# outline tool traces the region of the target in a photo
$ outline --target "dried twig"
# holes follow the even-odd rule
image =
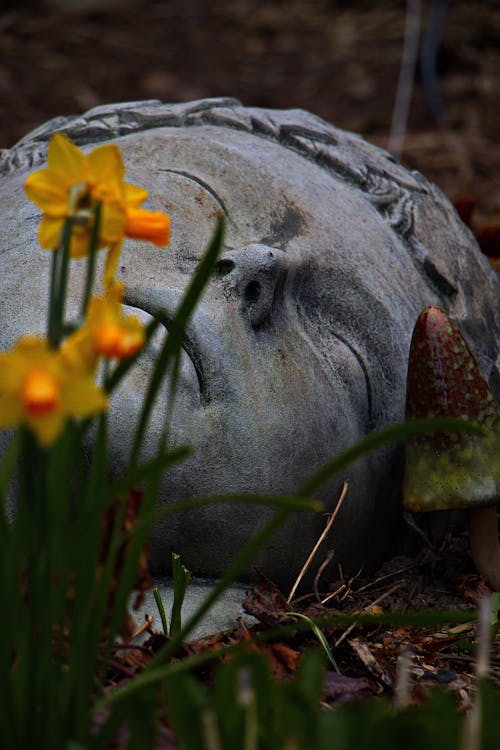
[[[145,614],[145,622],[128,638],[128,642],[132,641],[140,635],[141,635],[145,632],[151,632],[152,622],[153,624],[153,617],[149,614]]]
[[[314,580],[314,589],[315,595],[317,600],[321,602],[321,598],[319,594],[318,586],[319,584],[319,580],[322,574],[325,569],[330,563],[334,555],[334,550],[329,550],[324,561],[318,569],[317,573]]]
[[[383,581],[389,578],[400,575],[419,566],[421,562],[417,561],[417,562],[411,564],[404,567],[378,577],[370,581],[366,584],[357,589],[356,593],[359,594],[367,589],[372,588]]]
[[[354,638],[349,641],[349,644],[355,653],[370,673],[379,681],[388,687],[391,687],[392,681],[390,676],[377,661],[372,652],[364,640],[360,638]]]
[[[302,568],[293,586],[287,599],[289,605],[299,585],[315,556],[318,549],[328,534],[337,516],[347,492],[348,487],[348,483],[344,482],[342,489],[341,494],[334,510],[328,519],[326,526],[312,550]]]
[[[346,584],[342,583],[337,589],[329,594],[322,600],[321,599],[321,604],[325,605],[326,603],[337,596],[338,594],[343,593],[346,588]]]
[[[370,608],[377,605],[384,599],[398,589],[403,586],[403,582],[399,582],[382,594],[369,605],[363,608],[363,612]],[[348,636],[357,625],[358,624],[354,623],[348,627],[335,643],[335,648],[339,646],[342,641]]]

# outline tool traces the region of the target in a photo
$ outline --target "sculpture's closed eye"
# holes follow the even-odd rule
[[[286,255],[283,251],[260,244],[252,244],[233,251],[226,252],[216,265],[215,276],[227,296],[238,300],[240,310],[254,330],[258,330],[271,324],[273,318],[276,314],[281,302],[283,289],[286,276]]]

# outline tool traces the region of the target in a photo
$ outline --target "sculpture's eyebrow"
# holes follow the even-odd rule
[[[178,175],[186,178],[191,180],[197,184],[209,193],[216,201],[225,215],[228,216],[227,210],[223,201],[214,189],[207,183],[197,176],[181,170],[171,169],[161,169],[160,172],[166,172]]]

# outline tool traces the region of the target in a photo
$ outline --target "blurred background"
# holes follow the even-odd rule
[[[0,0],[0,148],[8,148],[37,125],[56,115],[77,114],[102,103],[153,98],[174,102],[221,95],[237,97],[246,105],[280,108],[304,107],[342,128],[352,130],[381,146],[388,146],[405,41],[405,27],[414,30],[415,72],[401,157],[406,166],[418,169],[438,184],[452,200],[461,200],[467,212],[475,204],[472,220],[476,226],[500,219],[500,4],[491,0],[267,0],[144,0]],[[400,102],[400,125],[404,119],[404,102]]]

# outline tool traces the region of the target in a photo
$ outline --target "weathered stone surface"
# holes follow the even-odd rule
[[[128,285],[128,303],[147,314],[164,307],[173,312],[220,215],[227,216],[225,249],[216,274],[190,324],[171,432],[172,443],[191,443],[197,448],[192,457],[169,473],[162,489],[162,502],[211,492],[291,492],[320,465],[370,431],[404,419],[407,356],[414,322],[424,306],[437,304],[458,323],[483,371],[498,393],[500,314],[498,282],[487,261],[445,197],[419,174],[405,170],[383,151],[303,111],[278,111],[244,108],[236,100],[222,99],[172,105],[150,102],[99,107],[80,117],[53,119],[0,156],[0,300],[0,346],[9,347],[21,332],[44,330],[50,256],[37,245],[38,210],[23,197],[22,184],[30,170],[44,162],[49,135],[59,129],[83,147],[115,139],[122,147],[128,179],[150,190],[149,207],[165,209],[173,219],[173,239],[169,249],[126,243],[119,272]],[[319,493],[330,510],[344,478],[351,486],[329,544],[335,549],[334,563],[352,571],[377,564],[393,543],[400,511],[401,457],[397,450],[384,450],[357,464]],[[160,569],[175,549],[194,573],[216,577],[271,511],[228,504],[190,512],[157,524],[153,541],[153,560]],[[324,523],[324,517],[299,515],[273,540],[256,563],[266,574],[279,580],[293,579]],[[139,407],[150,359],[146,357],[114,402],[112,417],[113,460],[116,472],[126,461],[132,423]],[[151,451],[165,416],[166,388],[156,408],[148,442]],[[71,289],[77,289],[79,265]]]
[[[239,618],[249,627],[257,622],[255,618],[244,613],[242,609],[242,602],[248,592],[248,587],[240,585],[234,585],[225,591],[190,634],[189,640],[206,636],[219,631],[234,628]],[[186,625],[202,604],[214,586],[214,582],[206,579],[192,579],[189,584],[187,595],[184,600],[182,608],[182,626]],[[151,589],[146,593],[144,601],[138,610],[130,610],[138,627],[143,624],[146,616],[150,614],[153,618],[152,628],[158,632],[162,632],[162,621]],[[170,622],[171,609],[174,599],[174,590],[171,584],[162,577],[153,581],[154,586],[158,589],[161,596],[168,624]],[[146,640],[146,634],[142,640]]]

